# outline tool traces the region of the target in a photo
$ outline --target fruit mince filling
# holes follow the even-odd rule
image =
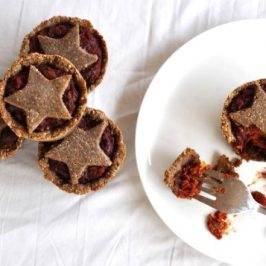
[[[69,83],[68,87],[67,87],[63,96],[63,101],[68,110],[73,117],[77,109],[79,102],[79,98],[80,90],[73,77]],[[18,91],[23,89],[26,85],[28,81],[29,67],[23,67],[19,72],[10,78],[7,82],[5,93],[4,97],[6,97]],[[35,66],[47,79],[51,80],[66,74],[68,73],[61,69],[49,64],[40,64]],[[45,118],[35,130],[34,132],[41,132],[49,130],[53,130],[63,126],[68,122],[68,120],[51,118]],[[6,103],[6,108],[11,115],[15,120],[26,128],[27,123],[25,111],[20,108],[14,106],[10,104]],[[45,98],[44,101],[45,104]]]
[[[0,133],[0,149],[3,150],[14,150],[16,147],[16,145],[18,138],[10,129],[9,127],[5,127]]]
[[[262,193],[258,191],[254,191],[251,193],[256,202],[257,202],[262,205],[265,206],[266,206],[266,196]]]
[[[86,81],[88,87],[96,82],[101,73],[103,52],[104,50],[101,42],[101,38],[97,32],[90,32],[88,28],[80,25],[79,29],[80,41],[80,46],[89,53],[98,55],[98,60],[93,64],[82,70],[81,71],[82,76]],[[30,40],[29,44],[30,48],[29,52],[31,53],[33,52],[44,53],[38,40],[38,35],[47,36],[53,38],[61,38],[65,36],[74,25],[68,22],[63,22],[45,28],[35,34]]]
[[[266,160],[266,134],[264,133],[258,128],[254,125],[248,126],[250,127],[245,127],[236,122],[231,119],[231,124],[232,132],[235,138],[235,142],[232,144],[235,151],[240,154],[242,158],[247,159]],[[255,84],[243,90],[237,95],[233,98],[228,108],[228,113],[232,113],[238,111],[248,108],[252,106],[256,90]],[[264,87],[262,88],[266,91],[266,88]]]
[[[202,169],[201,164],[199,159],[195,158],[186,163],[186,164],[182,166],[182,169],[175,174],[174,178],[174,182],[173,191],[176,196],[182,198],[191,198],[198,194],[200,192],[201,188],[201,183],[200,178],[202,174]]]
[[[238,159],[233,159],[231,162],[228,157],[224,155],[220,155],[217,160],[216,164],[212,167],[212,169],[220,172],[223,173],[225,178],[235,178],[239,176],[235,171],[235,167],[238,167],[241,163],[242,162]]]
[[[211,214],[208,215],[207,220],[207,227],[210,232],[218,239],[220,240],[227,231],[229,227],[230,223],[228,219],[227,214],[220,211],[216,211],[213,215]]]
[[[102,135],[100,143],[100,146],[105,153],[112,161],[117,148],[117,143],[115,134],[113,130],[110,126],[107,126]],[[110,167],[102,166],[89,166],[84,172],[82,176],[79,179],[79,184],[85,185],[91,182],[95,181],[105,175]],[[66,164],[55,160],[49,159],[49,166],[50,170],[54,172],[60,179],[62,183],[70,183],[70,176],[68,168]],[[97,125],[102,121],[93,119],[89,115],[85,115],[82,119],[79,124],[79,128],[81,128],[84,130],[89,130]],[[44,145],[44,152],[46,152],[52,147],[59,144],[61,141],[46,143]]]

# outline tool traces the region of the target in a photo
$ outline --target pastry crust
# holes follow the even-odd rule
[[[4,160],[9,158],[16,154],[17,151],[21,148],[24,141],[24,139],[22,138],[18,138],[18,141],[17,139],[16,145],[14,149],[0,149],[0,160]]]
[[[107,120],[107,126],[110,126],[113,130],[117,139],[117,149],[113,158],[112,164],[105,175],[99,178],[84,185],[82,184],[78,184],[74,185],[70,184],[62,184],[61,182],[54,172],[49,169],[48,158],[45,158],[44,143],[39,143],[38,152],[38,162],[40,167],[44,173],[44,177],[51,182],[61,189],[67,192],[77,194],[84,194],[88,193],[92,191],[96,191],[100,189],[106,185],[117,173],[122,166],[124,162],[126,155],[126,147],[123,140],[122,132],[112,120],[108,119],[102,111],[90,108],[87,107],[86,111],[84,115],[89,114],[93,118],[97,120]]]
[[[266,82],[266,80],[265,79],[261,79],[259,80],[248,82],[240,86],[231,92],[226,99],[224,105],[222,112],[221,119],[221,128],[222,134],[230,145],[232,143],[236,140],[231,127],[231,122],[229,116],[228,108],[234,97],[239,94],[242,90],[244,90],[248,87],[254,85],[258,87],[261,86],[259,85]]]
[[[14,147],[15,148],[9,149],[4,149],[0,148],[0,160],[3,160],[8,158],[14,155],[21,147],[24,141],[24,139],[22,138],[18,138]],[[4,130],[5,126],[0,132],[1,135],[1,131]]]
[[[186,148],[175,160],[165,172],[164,175],[165,176],[164,181],[166,185],[170,188],[173,188],[174,183],[175,179],[175,176],[178,171],[182,170],[183,166],[187,164],[190,161],[199,160],[199,156],[194,150],[190,148]]]
[[[222,134],[230,145],[235,153],[240,155],[242,159],[248,160],[265,161],[265,148],[263,148],[263,139],[265,139],[265,110],[264,95],[263,90],[265,93],[266,78],[245,83],[234,90],[229,94],[225,101],[221,117],[221,128]],[[236,103],[236,108],[230,109],[231,104],[238,95],[240,95]],[[253,101],[249,103],[248,101],[251,101],[251,93],[245,91],[253,88],[254,92]],[[236,132],[233,132],[233,128],[237,128],[241,131],[239,138]],[[252,140],[257,141],[261,138],[261,146]],[[241,107],[241,104],[247,104],[247,107]],[[253,108],[257,108],[256,111],[249,111]],[[237,104],[240,104],[239,111],[237,108]],[[244,98],[247,102],[243,102]],[[254,131],[257,135],[254,135]],[[257,130],[257,134],[255,130]],[[244,139],[242,139],[244,135]]]
[[[35,53],[33,53],[25,57],[19,58],[7,71],[4,76],[3,80],[0,84],[0,112],[2,117],[5,122],[15,133],[18,137],[38,141],[50,141],[59,139],[71,132],[79,122],[85,110],[87,101],[87,97],[86,86],[85,82],[83,78],[79,72],[70,61],[60,56],[54,55],[46,55]],[[8,79],[17,73],[21,70],[23,66],[29,66],[35,64],[41,64],[45,63],[49,64],[54,65],[62,69],[68,73],[73,75],[80,89],[80,97],[79,104],[76,111],[74,116],[63,126],[57,129],[49,131],[38,132],[28,133],[24,126],[17,122],[8,111],[4,100],[5,89]]]
[[[57,16],[55,16],[51,18],[42,22],[37,26],[29,33],[24,37],[21,48],[20,49],[20,56],[25,56],[30,53],[29,52],[30,48],[29,47],[30,39],[34,36],[41,30],[47,27],[48,27],[64,22],[69,22],[73,24],[77,24],[81,25],[85,27],[96,36],[99,41],[100,41],[102,50],[102,63],[101,72],[96,81],[88,87],[87,86],[87,91],[90,92],[98,86],[101,82],[106,71],[108,60],[108,53],[106,43],[104,39],[100,33],[95,29],[94,28],[90,21],[85,19],[81,19],[77,17]]]

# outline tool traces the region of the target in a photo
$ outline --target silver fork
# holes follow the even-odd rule
[[[256,211],[266,215],[266,208],[265,208],[254,200],[248,188],[242,181],[237,178],[225,178],[223,173],[213,170],[208,170],[205,172],[207,176],[203,181],[201,192],[202,190],[208,197],[201,194],[196,195],[194,198],[201,202],[210,206],[216,209],[229,214],[232,213],[238,213],[252,211]]]

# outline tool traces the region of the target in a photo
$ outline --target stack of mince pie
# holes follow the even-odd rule
[[[38,163],[44,173],[44,177],[64,191],[77,194],[83,194],[100,189],[112,178],[116,175],[126,156],[126,150],[121,131],[114,122],[101,111],[87,107],[87,96],[102,80],[105,72],[108,59],[106,44],[102,36],[96,31],[88,20],[69,17],[56,16],[40,24],[24,38],[20,53],[20,57],[6,72],[0,84],[0,159],[5,159],[14,154],[22,145],[24,139],[39,141],[38,152]]]

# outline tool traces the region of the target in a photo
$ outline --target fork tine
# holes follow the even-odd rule
[[[215,195],[216,193],[214,189],[212,188],[210,188],[204,187],[202,185],[201,190],[201,191],[205,192],[211,195]]]
[[[212,170],[209,170],[205,171],[205,174],[210,177],[220,181],[222,182],[224,179],[224,174],[218,171]]]
[[[219,181],[215,180],[212,178],[206,177],[208,178],[204,178],[202,182],[204,184],[205,183],[211,186],[213,186],[217,187],[220,183]]]
[[[201,202],[210,206],[214,208],[215,208],[215,200],[212,200],[199,194],[195,196],[194,197],[194,198]]]

